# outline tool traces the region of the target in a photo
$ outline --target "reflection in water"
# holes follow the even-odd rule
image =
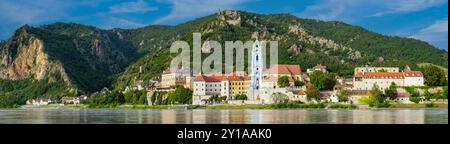
[[[436,123],[443,123],[448,124],[448,109],[389,109],[367,110],[322,109],[305,109],[273,110],[150,110],[105,109],[0,109],[0,123],[28,123],[32,124],[53,123],[121,123],[132,124],[136,123],[141,124],[270,124],[274,123],[287,124],[307,124],[314,123],[320,124],[324,123],[339,124],[411,124]]]

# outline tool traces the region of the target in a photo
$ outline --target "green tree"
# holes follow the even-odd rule
[[[336,83],[335,74],[331,73],[326,73],[319,71],[315,71],[310,77],[311,82],[317,89],[322,90],[329,90],[333,89],[333,88]]]
[[[373,97],[374,101],[375,99],[375,103],[374,105],[376,106],[381,104],[385,102],[386,98],[386,97],[383,93],[379,88],[378,85],[374,84],[371,91],[370,92],[370,96]]]
[[[304,82],[299,80],[295,80],[294,85],[294,86],[299,87],[304,85]]]
[[[448,99],[448,86],[444,86],[446,87],[443,87],[442,97],[445,99]]]
[[[138,104],[143,105],[141,104],[146,104],[147,103],[146,94],[147,93],[141,93],[141,95],[139,97]]]
[[[431,99],[435,98],[435,95],[431,94],[427,88],[424,93],[424,98],[428,101]]]
[[[317,87],[312,84],[307,84],[306,88],[307,86],[307,88],[305,92],[307,94],[307,98],[311,100],[311,99],[318,100],[320,99],[320,93],[319,89],[315,88]]]
[[[247,96],[243,94],[239,94],[235,96],[235,100],[247,100]]]
[[[125,102],[125,98],[123,93],[118,93],[117,97],[119,105],[120,104],[124,104]]]
[[[175,91],[169,93],[169,97],[173,98],[173,100],[175,103],[182,104],[187,104],[191,102],[192,101],[192,97],[193,91],[187,88],[183,88],[185,87],[178,85],[175,87]]]
[[[219,96],[218,95],[214,95],[210,97],[209,100],[209,101],[214,102],[219,102]]]
[[[398,97],[397,88],[396,84],[395,83],[391,83],[391,84],[388,89],[385,90],[385,94],[389,99],[394,100]]]
[[[6,94],[1,94],[0,92],[0,108],[14,108],[19,106],[18,104],[19,102],[18,97],[14,96],[16,95]]]
[[[277,81],[278,86],[282,88],[290,86],[289,81],[289,77],[287,76],[281,76],[283,77],[279,77]]]
[[[414,91],[411,93],[410,100],[410,101],[416,103],[416,104],[420,102],[421,100],[419,93],[420,92]]]
[[[349,90],[342,89],[341,91],[340,89],[337,95],[339,102],[345,102],[349,101],[349,97],[351,93],[351,91]]]
[[[422,70],[426,83],[429,86],[443,86],[447,85],[447,80],[445,75],[445,71],[442,69],[438,67],[431,65],[427,65],[423,67]]]
[[[111,92],[103,93],[99,93],[87,99],[84,103],[89,105],[92,106],[115,106],[119,104],[120,104],[118,97],[118,96],[120,93],[121,92],[113,91]]]

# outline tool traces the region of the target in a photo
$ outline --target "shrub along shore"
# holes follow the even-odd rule
[[[22,108],[60,108],[83,109],[185,109],[186,106],[189,109],[366,109],[370,107],[364,106],[360,106],[352,104],[338,104],[328,103],[306,104],[291,102],[287,102],[289,103],[284,103],[260,105],[227,105],[223,104],[215,105],[204,105],[200,106],[186,105],[155,105],[151,106],[147,105],[86,105],[82,104],[76,105],[57,105],[55,104],[43,106],[22,106]],[[448,104],[437,104],[432,103],[428,104],[400,104],[394,105],[388,108],[381,108],[384,109],[409,108],[448,108]]]

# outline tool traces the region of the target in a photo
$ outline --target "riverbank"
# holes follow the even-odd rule
[[[227,105],[223,104],[213,105],[204,105],[200,106],[186,105],[157,105],[153,106],[145,105],[106,105],[92,106],[81,104],[74,105],[72,104],[67,105],[53,104],[41,106],[25,105],[20,108],[43,108],[52,109],[52,108],[56,109],[60,108],[77,109],[366,109],[370,108],[366,105],[337,104],[324,103],[314,104],[285,103],[280,103],[278,104],[256,105]],[[395,106],[385,109],[412,108],[448,108],[448,104],[396,104]]]
[[[436,104],[437,103],[430,103],[426,104],[399,104],[395,105],[395,108],[448,108],[448,104],[444,104],[440,103]]]
[[[82,104],[76,104],[78,105],[70,104],[63,105],[57,104],[51,104],[47,105],[40,106],[30,105],[24,105],[19,108],[41,108],[56,109],[60,108],[77,109],[168,109],[172,106],[168,105],[157,105],[153,106],[145,105],[99,105],[93,106]]]

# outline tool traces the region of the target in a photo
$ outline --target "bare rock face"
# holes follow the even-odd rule
[[[66,82],[70,81],[62,65],[58,62],[50,61],[48,55],[44,52],[45,47],[43,42],[37,38],[31,36],[24,32],[21,37],[11,43],[7,44],[3,47],[0,55],[2,68],[1,66],[0,71],[0,78],[3,79],[17,80],[21,79],[32,78],[39,80],[43,79],[51,74],[60,74],[61,78]]]
[[[220,12],[218,16],[219,20],[224,21],[228,24],[233,25],[240,25],[241,23],[241,17],[238,11],[226,10],[227,11]]]
[[[356,60],[362,58],[362,56],[361,52],[357,51],[354,52],[350,54],[350,59],[352,60]]]
[[[298,55],[300,51],[299,45],[298,47],[296,44],[292,45],[288,50],[288,52],[292,53],[296,55]]]
[[[297,25],[290,25],[288,28],[290,33],[291,33],[295,34],[299,36],[299,41],[303,41],[308,43],[311,44],[317,44],[332,49],[337,50],[341,49],[342,50],[350,50],[351,52],[351,48],[338,44],[332,40],[317,36],[313,36],[309,34],[309,33],[299,26]]]
[[[385,61],[384,60],[384,58],[382,57],[378,57],[378,61],[381,62]]]

